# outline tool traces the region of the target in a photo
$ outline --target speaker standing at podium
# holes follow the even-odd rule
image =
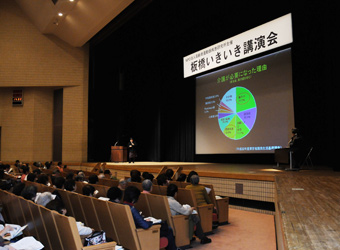
[[[131,160],[134,164],[135,160],[136,156],[137,158],[136,149],[136,142],[132,139],[134,138],[130,138],[130,140],[128,144],[128,146],[129,154],[128,152],[129,163],[131,163]]]

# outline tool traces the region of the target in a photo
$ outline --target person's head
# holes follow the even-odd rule
[[[29,173],[27,176],[27,181],[35,182],[35,181],[37,177],[35,173]]]
[[[125,190],[125,189],[127,185],[127,181],[123,178],[119,180],[119,185],[118,186],[121,190]]]
[[[174,172],[172,169],[167,169],[165,173],[166,176],[168,180],[172,180],[172,179]]]
[[[82,175],[78,175],[80,174],[76,175],[74,179],[76,180],[74,181],[78,181],[81,182],[85,181],[85,177]]]
[[[41,174],[43,172],[39,169],[35,169],[34,168],[33,173],[37,175],[37,176]]]
[[[110,187],[107,192],[107,198],[111,199],[109,200],[113,202],[119,203],[122,198],[123,192],[121,189],[115,186],[116,187]]]
[[[198,185],[199,183],[199,176],[197,175],[192,175],[190,181],[192,185]]]
[[[186,181],[190,183],[191,181],[190,180],[192,175],[197,175],[199,174],[195,171],[191,171],[191,173],[190,171],[187,177],[187,180]]]
[[[62,189],[64,188],[65,178],[61,177],[63,176],[59,176],[55,178],[54,181],[54,186],[57,188]]]
[[[169,184],[169,186],[167,188],[167,196],[169,196],[174,197],[177,192],[178,192],[178,188],[177,185],[173,184]]]
[[[22,170],[23,175],[24,174],[28,174],[29,172],[29,167],[25,165],[23,165]]]
[[[58,167],[62,167],[62,162],[58,162],[57,165]]]
[[[20,196],[22,192],[25,187],[25,183],[23,182],[16,182],[18,183],[14,184],[13,188],[12,193],[18,196]]]
[[[61,214],[66,215],[67,211],[63,203],[60,199],[54,199],[47,203],[45,207],[51,210],[57,211],[57,212]]]
[[[37,196],[36,203],[40,205],[45,206],[52,200],[53,200],[53,197],[51,193],[49,192],[45,192],[41,193],[38,197]]]
[[[71,179],[67,179],[66,181],[65,179],[64,188],[65,190],[70,191],[75,191],[76,189],[76,184],[75,180]]]
[[[141,192],[140,191],[137,187],[133,186],[129,186],[125,189],[124,194],[123,202],[136,203],[138,200]]]
[[[131,170],[130,173],[131,178],[131,182],[139,182],[140,184],[141,180],[141,175],[140,171],[136,170]]]
[[[89,183],[92,184],[97,184],[99,180],[98,176],[95,174],[93,174],[89,176]]]
[[[108,169],[107,168],[104,172],[104,174],[106,178],[110,178],[111,176],[111,171]]]
[[[187,176],[185,175],[187,174],[182,173],[178,176],[177,181],[182,182],[184,182],[185,181]]]
[[[74,175],[76,175],[72,172],[70,172],[66,175],[66,179],[74,179]]]
[[[84,195],[93,197],[94,196],[95,188],[91,185],[84,185],[82,189],[83,196]]]
[[[293,135],[298,134],[299,131],[298,128],[293,128],[292,130],[292,134],[295,134]]]
[[[168,180],[165,174],[160,174],[157,178],[157,184],[161,186],[166,186],[168,184]]]
[[[48,185],[49,181],[48,176],[45,174],[41,174],[38,176],[37,183],[39,183],[44,185]]]
[[[29,185],[31,186],[25,186],[23,190],[22,191],[21,196],[26,199],[29,200],[30,200],[34,201],[36,196],[37,191],[37,187],[33,185]]]
[[[142,182],[142,186],[143,190],[148,191],[146,192],[151,192],[152,190],[152,186],[153,184],[151,180],[147,179],[146,179]]]

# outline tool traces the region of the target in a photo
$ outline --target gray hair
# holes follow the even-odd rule
[[[142,186],[143,190],[150,191],[151,191],[152,186],[153,184],[151,180],[147,179],[146,179],[142,182]]]
[[[199,176],[197,175],[192,175],[190,179],[191,184],[196,185],[199,183]]]

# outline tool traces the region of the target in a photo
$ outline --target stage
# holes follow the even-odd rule
[[[200,176],[205,177],[227,178],[266,181],[275,181],[275,176],[280,175],[328,175],[332,176],[336,175],[340,176],[340,172],[335,172],[331,169],[325,166],[316,166],[310,167],[304,166],[298,171],[288,171],[286,170],[290,165],[282,164],[278,166],[275,164],[245,164],[223,163],[186,162],[137,162],[133,163],[123,162],[106,162],[104,167],[111,169],[122,170],[129,171],[133,169],[138,169],[141,171],[146,171],[156,173],[163,167],[174,169],[181,167],[183,173],[187,174],[193,170],[199,173]]]

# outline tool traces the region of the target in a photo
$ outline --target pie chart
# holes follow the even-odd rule
[[[255,123],[257,112],[256,102],[254,97],[251,92],[247,89],[243,87],[237,86],[227,91],[221,100],[219,105],[218,114],[218,120],[220,128],[223,134],[227,137],[233,140],[239,140],[243,138],[249,134],[253,127]]]

